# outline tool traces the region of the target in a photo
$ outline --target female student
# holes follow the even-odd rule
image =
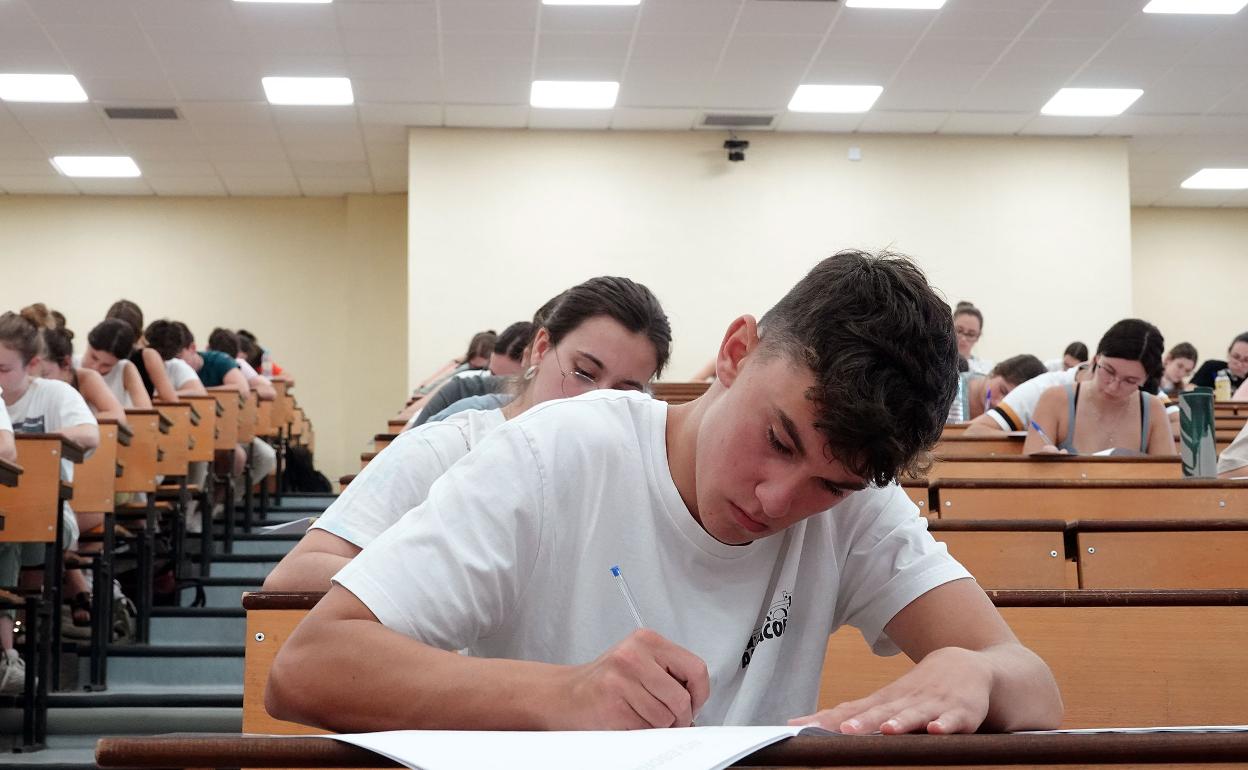
[[[1159,393],[1171,399],[1175,399],[1184,391],[1188,389],[1187,378],[1196,367],[1198,360],[1198,353],[1195,347],[1189,343],[1185,342],[1176,345],[1169,351],[1163,359],[1163,373],[1160,383]]]
[[[1162,372],[1163,337],[1154,325],[1138,319],[1126,319],[1113,325],[1100,342],[1089,381],[1050,387],[1042,393],[1029,427],[1024,449],[1025,453],[1055,453],[1090,454],[1107,449],[1120,448],[1155,455],[1174,455],[1174,439],[1162,400],[1155,395]]]
[[[82,367],[98,373],[112,392],[125,408],[151,409],[151,400],[139,370],[130,359],[134,349],[137,335],[127,322],[117,318],[103,320],[88,333],[86,349],[81,360]]]
[[[981,337],[983,325],[983,316],[981,311],[970,302],[962,301],[957,304],[954,314],[954,326],[960,355],[967,361],[970,373],[987,375],[993,367],[993,361],[976,357],[973,353],[973,348]]]
[[[44,355],[40,357],[39,377],[66,382],[83,396],[97,419],[113,419],[125,425],[126,419],[124,407],[102,376],[96,371],[83,367],[75,367],[73,363],[72,333],[65,329],[45,328],[41,330]]]
[[[1235,337],[1227,351],[1228,357],[1226,361],[1213,359],[1206,360],[1192,376],[1190,382],[1193,386],[1214,387],[1219,374],[1224,373],[1229,377],[1232,391],[1237,390],[1244,382],[1248,382],[1248,331]]]
[[[519,395],[502,410],[462,412],[440,422],[429,423],[405,432],[369,464],[265,580],[265,590],[327,590],[331,577],[363,548],[425,499],[433,482],[497,426],[539,403],[605,388],[639,391],[664,368],[670,352],[670,325],[661,305],[647,287],[622,277],[596,277],[565,292],[535,332],[529,367],[522,373]]]
[[[0,391],[15,433],[59,433],[88,450],[94,450],[99,444],[98,423],[80,394],[65,382],[32,377],[39,367],[42,350],[39,325],[36,319],[8,312],[0,316]],[[13,649],[13,615],[0,613],[0,694],[12,694],[14,686],[19,693],[24,683],[24,664]],[[38,564],[42,556],[42,545],[31,548],[15,543],[0,543],[0,586],[15,586],[22,564]],[[90,586],[79,570],[69,570],[66,576],[67,594],[73,597],[73,606],[79,611],[90,606]],[[65,537],[60,546],[67,549],[74,547],[80,530],[96,525],[94,521],[80,521],[67,504],[63,515]],[[72,481],[72,466],[63,460],[62,475]]]
[[[1023,354],[1005,360],[997,364],[987,376],[968,373],[964,375],[967,379],[969,414],[965,415],[961,413],[961,406],[956,398],[950,411],[949,422],[960,422],[973,420],[999,404],[1014,388],[1046,371],[1045,365],[1033,355]]]

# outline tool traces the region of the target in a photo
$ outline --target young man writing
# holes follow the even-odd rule
[[[271,671],[266,703],[272,715],[345,731],[397,729],[599,729],[721,724],[776,724],[793,718],[846,732],[958,732],[1056,727],[1061,717],[1060,698],[1048,667],[1016,640],[982,591],[929,535],[915,508],[892,481],[936,442],[955,391],[957,350],[948,309],[909,260],[844,251],[821,263],[758,322],[746,315],[731,323],[716,359],[717,380],[703,397],[676,408],[636,395],[606,391],[540,405],[498,429],[434,484],[426,501],[357,556],[283,647]],[[862,699],[813,715],[827,635],[841,624],[856,625],[879,653],[901,650],[920,663],[898,681]],[[621,567],[649,627],[638,631],[609,569]]]

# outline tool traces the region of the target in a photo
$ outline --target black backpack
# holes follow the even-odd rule
[[[290,492],[303,493],[332,493],[332,484],[325,475],[315,469],[312,455],[306,446],[292,446],[287,449],[284,474],[285,489]]]

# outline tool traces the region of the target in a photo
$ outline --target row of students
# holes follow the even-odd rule
[[[270,672],[265,705],[275,717],[349,731],[401,728],[556,729],[804,722],[852,733],[963,732],[1055,727],[1061,719],[1061,702],[1048,667],[1016,640],[981,589],[932,537],[895,479],[918,466],[941,433],[957,381],[958,346],[951,314],[913,263],[901,257],[845,251],[820,263],[760,320],[743,315],[729,324],[715,359],[715,380],[701,398],[675,407],[637,392],[664,364],[671,339],[667,319],[649,291],[623,279],[595,279],[564,294],[535,335],[523,391],[498,414],[469,412],[410,431],[377,456],[279,569],[303,564],[308,589],[330,589],[284,645]],[[899,680],[861,699],[813,715],[826,639],[841,624],[856,625],[879,653],[905,651],[919,664]],[[643,313],[618,317],[608,310],[618,293],[599,298],[592,285],[603,280],[628,286]],[[623,574],[650,626],[637,631],[618,589]],[[315,539],[343,550],[333,554],[304,547]],[[430,458],[444,463],[426,476]],[[422,462],[396,460],[409,452]]]

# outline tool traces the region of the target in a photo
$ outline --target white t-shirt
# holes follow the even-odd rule
[[[126,368],[133,365],[129,360],[120,359],[107,375],[102,376],[105,383],[124,408],[133,408],[134,404],[125,387],[125,372]]]
[[[427,423],[402,433],[364,468],[312,527],[322,529],[363,548],[401,519],[407,512],[424,502],[433,483],[449,468],[464,456],[490,432],[505,422],[501,410],[460,412],[443,421]]]
[[[59,380],[36,378],[31,380],[26,392],[15,402],[8,406],[8,414],[16,433],[55,433],[71,427],[85,424],[98,425],[97,420],[81,395],[69,384]],[[67,480],[72,480],[72,462],[62,459],[62,476]]]
[[[1073,383],[1080,366],[1063,371],[1046,372],[1024,382],[1016,387],[995,407],[987,412],[1003,431],[1028,431],[1036,407],[1044,391],[1051,387]]]
[[[636,629],[609,568],[619,565],[649,627],[702,658],[709,668],[712,694],[698,717],[699,724],[774,724],[815,710],[828,634],[843,623],[857,626],[880,655],[897,650],[882,630],[898,611],[931,588],[969,575],[928,532],[914,505],[896,485],[854,493],[832,511],[813,516],[776,535],[740,547],[723,544],[706,533],[684,505],[668,468],[665,437],[667,405],[641,394],[605,390],[541,404],[501,426],[431,487],[428,499],[370,545],[334,578],[367,605],[387,627],[436,647],[483,656],[572,665],[590,662]]]
[[[0,400],[0,431],[6,431],[12,433],[13,429],[12,423],[7,411],[6,407],[2,400]],[[3,392],[0,388],[0,396],[2,396]]]
[[[199,382],[198,374],[195,371],[186,361],[175,357],[164,362],[167,374],[175,391],[179,390],[187,383],[193,381]]]
[[[996,364],[992,360],[984,359],[973,355],[967,359],[968,367],[968,371],[974,374],[989,375]]]
[[[246,359],[241,356],[235,359],[246,381],[250,383],[251,380],[261,375],[252,367]],[[269,380],[265,378],[266,382]]]

